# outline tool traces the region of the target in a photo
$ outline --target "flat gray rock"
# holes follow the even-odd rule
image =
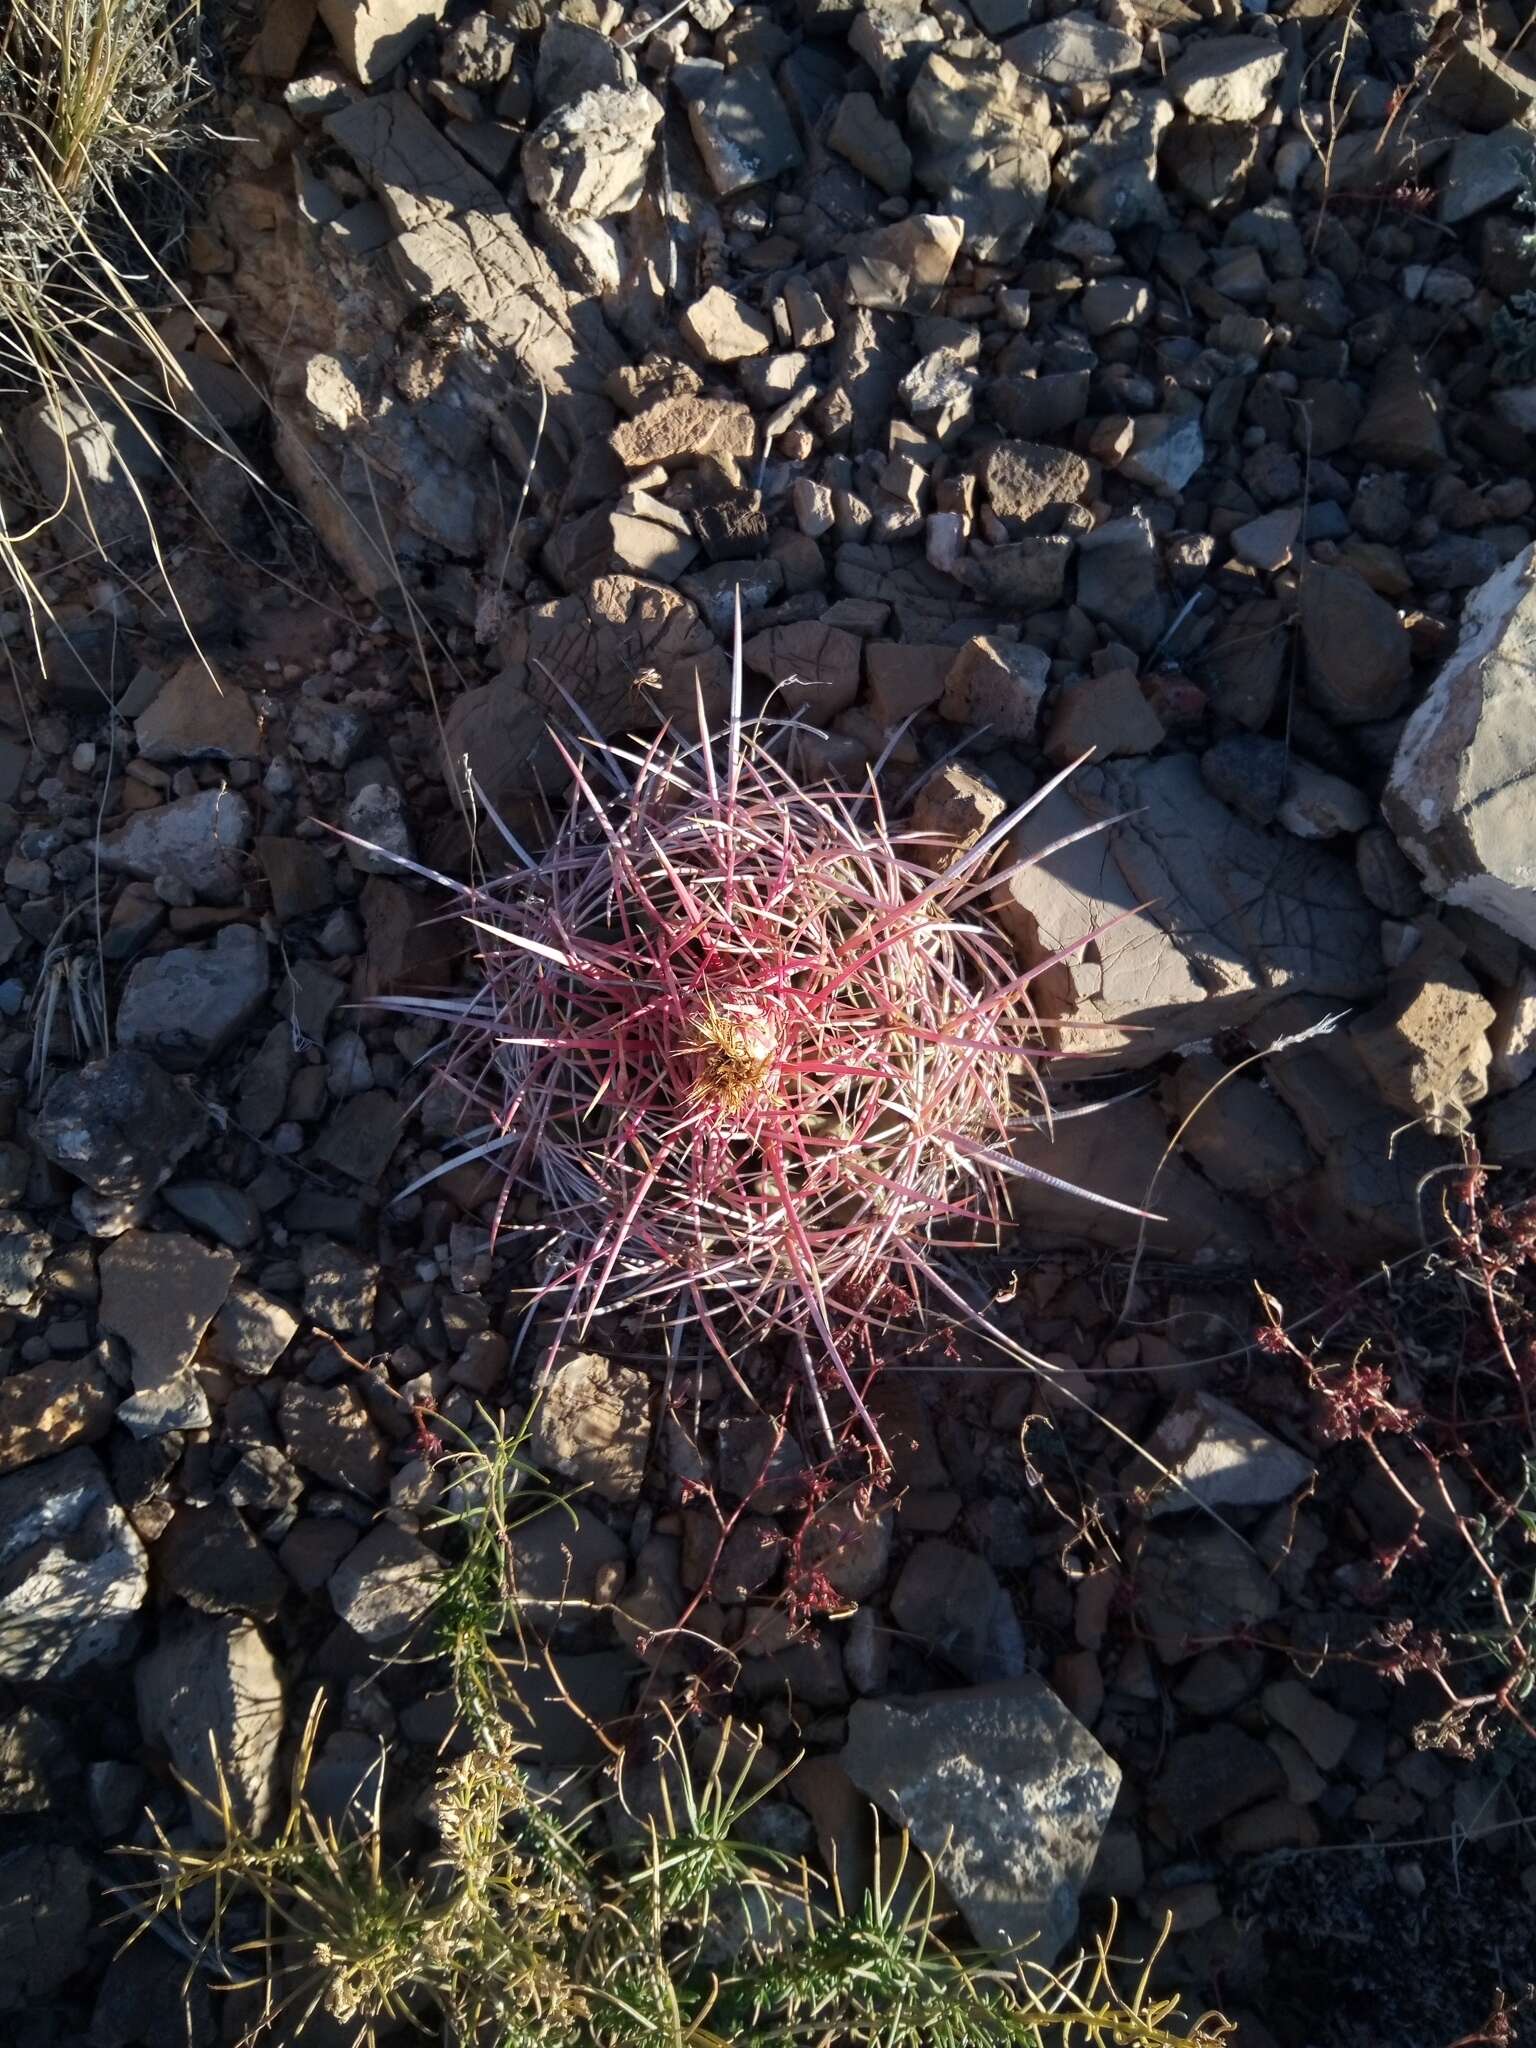
[[[994,1952],[1027,1946],[1031,1959],[1049,1964],[1073,1938],[1080,1890],[1092,1864],[1118,1790],[1121,1770],[1041,1679],[1031,1676],[943,1693],[854,1702],[849,1713],[849,1739],[840,1759],[850,1778],[934,1860],[940,1880],[959,1905],[977,1942]]]
[[[0,1679],[32,1683],[68,1677],[129,1647],[149,1582],[144,1546],[118,1505],[100,1463],[90,1451],[78,1447],[0,1479]]]
[[[1463,615],[1460,642],[1403,732],[1383,802],[1383,812],[1434,897],[1477,913],[1528,945],[1536,944],[1536,551],[1535,547],[1526,549],[1469,596]]]
[[[277,1751],[284,1727],[284,1691],[281,1673],[260,1631],[249,1622],[199,1617],[171,1630],[138,1666],[135,1676],[140,1727],[146,1742],[166,1756],[182,1780],[217,1805],[221,1778],[238,1821],[258,1833],[275,1814]],[[191,1823],[200,1840],[214,1843],[223,1833],[216,1811],[194,1800]]]
[[[1030,988],[1038,1011],[1061,1026],[1054,1038],[1065,1050],[1100,1052],[1122,1066],[1146,1064],[1173,1047],[1250,1018],[1283,995],[1309,993],[1352,1001],[1374,991],[1378,922],[1352,874],[1319,848],[1256,831],[1210,792],[1192,755],[1114,762],[1082,772],[1023,821],[1012,843],[1018,860],[1100,820],[1106,829],[1042,859],[1005,882],[997,912],[1028,967],[1119,919],[1093,945],[1044,971]]]

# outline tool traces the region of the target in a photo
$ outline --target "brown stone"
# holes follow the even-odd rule
[[[1385,1101],[1425,1120],[1432,1129],[1455,1133],[1467,1127],[1466,1109],[1486,1096],[1492,1052],[1488,1034],[1496,1014],[1468,970],[1457,961],[1442,958],[1416,974],[1412,961],[1379,1005],[1352,1023],[1349,1036]]]
[[[90,1358],[54,1358],[7,1376],[0,1384],[0,1473],[5,1473],[68,1448],[73,1443],[98,1441],[109,1429],[117,1397],[110,1383]]]
[[[1134,670],[1117,670],[1104,675],[1084,679],[1063,689],[1043,749],[1053,765],[1062,767],[1086,754],[1098,759],[1151,753],[1165,738],[1162,722],[1143,694]]]
[[[1025,442],[1003,442],[991,451],[982,468],[982,480],[991,508],[1001,518],[1031,519],[1050,506],[1081,502],[1088,494],[1094,472],[1083,457],[1051,445]]]
[[[1006,810],[1004,800],[998,793],[959,764],[949,762],[923,785],[914,803],[912,819],[913,831],[932,836],[932,843],[915,848],[917,858],[941,872],[978,841]]]
[[[694,461],[705,455],[749,458],[755,450],[755,427],[750,409],[743,403],[683,394],[665,398],[632,419],[619,423],[611,436],[614,452],[628,469],[646,469],[657,463],[666,465]]]
[[[855,635],[811,620],[772,628],[751,638],[743,648],[744,667],[778,688],[777,704],[784,711],[806,710],[821,724],[852,705],[858,694],[863,646]]]
[[[971,638],[949,664],[945,675],[941,707],[943,716],[965,726],[984,726],[1001,739],[1034,742],[1040,709],[1049,684],[1050,664],[1046,653],[1026,642],[1006,642],[987,635]]]
[[[1364,723],[1392,716],[1403,704],[1410,680],[1412,655],[1411,638],[1395,608],[1349,570],[1312,564],[1302,577],[1300,613],[1309,692],[1322,710],[1340,724]]]
[[[865,664],[870,708],[881,723],[894,726],[938,702],[944,691],[946,671],[953,657],[949,647],[871,640],[865,648]]]

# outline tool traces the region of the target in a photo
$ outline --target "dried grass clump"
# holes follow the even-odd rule
[[[186,382],[156,333],[155,313],[180,299],[160,260],[174,240],[182,202],[167,162],[196,92],[197,0],[13,0],[0,14],[0,405],[14,409],[39,400],[63,423],[91,415],[115,423],[139,406],[165,410],[165,392]],[[35,481],[17,464],[10,432],[0,438],[6,458],[0,476],[7,503],[0,521],[0,556],[35,622],[47,609],[27,559],[27,549],[64,507],[40,500]],[[124,367],[135,359],[156,366],[152,378]],[[106,553],[112,536],[89,536]]]
[[[1216,2013],[1184,2019],[1177,1998],[1151,1994],[1152,1960],[1127,1984],[1110,1963],[1114,1923],[1092,1951],[1057,1972],[1025,1957],[984,1957],[950,1946],[932,1868],[902,1845],[862,1899],[849,1899],[799,1857],[753,1842],[752,1811],[781,1781],[753,1782],[760,1742],[729,1724],[690,1748],[674,1726],[638,1777],[655,1795],[631,1800],[625,1772],[575,1818],[574,1801],[536,1792],[507,1742],[475,1748],[442,1769],[431,1802],[437,1850],[414,1855],[386,1847],[381,1777],[371,1810],[339,1823],[316,1814],[303,1790],[317,1726],[312,1719],[296,1766],[289,1818],[270,1841],[241,1828],[226,1797],[211,1804],[222,1840],[205,1849],[165,1835],[133,1851],[153,1872],[131,1895],[142,1934],[153,1928],[222,1985],[255,1994],[242,2041],[301,2038],[317,2013],[359,2048],[404,2025],[450,2048],[968,2048],[1221,2048],[1232,2030]]]
[[[852,1370],[862,1342],[898,1307],[936,1296],[971,1313],[944,1265],[949,1250],[997,1239],[1013,1178],[1032,1172],[1013,1156],[1012,1138],[1046,1114],[1037,1068],[1045,1049],[1027,992],[1052,959],[1021,973],[985,909],[1002,880],[993,861],[1039,796],[1001,820],[963,852],[888,820],[873,773],[862,792],[806,783],[787,765],[793,722],[742,719],[739,649],[728,732],[718,747],[700,714],[699,740],[560,747],[573,781],[570,805],[537,855],[502,827],[516,864],[505,878],[449,886],[477,940],[479,987],[464,1000],[417,999],[404,1005],[448,1020],[445,1075],[465,1101],[466,1159],[493,1162],[506,1177],[506,1196],[534,1195],[549,1237],[539,1304],[557,1309],[556,1342],[583,1329],[600,1307],[654,1305],[678,1327],[695,1324],[727,1364],[741,1328],[789,1336],[813,1385],[822,1362],[872,1435]]]

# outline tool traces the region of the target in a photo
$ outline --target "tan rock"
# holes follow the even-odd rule
[[[1134,670],[1117,670],[1105,675],[1087,678],[1063,688],[1043,748],[1050,763],[1060,768],[1086,754],[1098,759],[1151,753],[1166,737],[1161,720],[1142,692]]]
[[[1005,812],[1004,798],[961,765],[951,761],[922,785],[913,807],[912,824],[914,832],[932,836],[932,843],[915,848],[917,858],[939,871],[947,869],[960,854],[970,849]]]
[[[1040,709],[1049,683],[1050,662],[1044,651],[1026,642],[1007,642],[983,634],[969,639],[947,668],[940,708],[944,717],[962,725],[986,727],[1000,738],[1032,742],[1035,738]]]
[[[1014,441],[1000,443],[986,458],[982,472],[982,481],[992,510],[1001,518],[1031,519],[1051,505],[1080,502],[1087,496],[1093,473],[1087,460],[1069,451],[1044,444]]]
[[[863,649],[858,637],[841,629],[806,621],[772,628],[751,638],[743,648],[744,666],[779,689],[778,703],[787,711],[808,710],[816,721],[823,723],[852,705],[858,693]]]
[[[109,1429],[117,1397],[108,1379],[90,1359],[52,1358],[0,1380],[0,1474],[66,1450],[73,1443],[98,1441]]]
[[[1385,1101],[1425,1120],[1431,1129],[1455,1132],[1466,1128],[1466,1109],[1486,1096],[1492,1051],[1487,1034],[1496,1014],[1467,968],[1452,960],[1440,959],[1416,975],[1412,962],[1381,1003],[1353,1023],[1349,1036]]]
[[[606,1500],[629,1502],[637,1497],[643,1482],[650,1429],[652,1386],[646,1374],[594,1353],[571,1348],[557,1357],[534,1409],[530,1448],[534,1458],[543,1468],[590,1489]]]
[[[319,12],[350,72],[363,84],[381,81],[445,14],[448,0],[319,0]]]
[[[101,1288],[98,1321],[101,1328],[123,1338],[132,1352],[134,1385],[141,1391],[158,1385],[190,1363],[206,1328],[226,1299],[239,1262],[229,1250],[215,1250],[180,1232],[128,1231],[117,1238],[100,1254],[99,1269]]]
[[[708,455],[750,458],[755,448],[755,427],[750,409],[743,403],[683,393],[666,398],[614,429],[611,439],[614,452],[628,469],[646,469],[658,463],[668,466]]]
[[[709,361],[724,364],[767,353],[772,347],[774,338],[771,320],[756,309],[745,304],[722,286],[713,286],[684,310],[679,320],[680,330],[697,353]]]

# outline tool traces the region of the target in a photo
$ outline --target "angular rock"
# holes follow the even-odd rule
[[[362,84],[374,84],[386,77],[445,14],[448,0],[318,0],[319,12],[349,70]]]
[[[637,76],[634,56],[612,37],[571,15],[558,12],[546,16],[538,44],[534,89],[536,103],[541,110],[562,105],[588,91],[605,88],[620,89],[634,84]]]
[[[694,349],[709,362],[728,363],[766,353],[773,343],[773,324],[754,308],[745,305],[722,286],[714,286],[684,310],[679,320],[679,328]]]
[[[142,1391],[162,1384],[189,1364],[208,1325],[225,1300],[238,1265],[232,1252],[210,1249],[185,1234],[130,1230],[117,1237],[102,1253],[98,1265],[101,1287],[98,1320],[100,1327],[122,1337],[131,1349],[135,1389]]]
[[[377,1187],[402,1134],[403,1106],[392,1092],[374,1088],[351,1097],[335,1110],[314,1148],[313,1158],[366,1187]]]
[[[870,640],[864,650],[868,708],[885,727],[891,727],[938,702],[943,694],[945,673],[951,662],[952,649]]]
[[[659,723],[666,717],[694,718],[699,687],[711,718],[722,708],[728,675],[726,657],[688,599],[663,586],[617,575],[597,578],[583,595],[526,609],[502,637],[497,649],[507,664],[497,687],[516,686],[558,719],[567,714],[554,678],[574,696],[599,730],[609,735]]]
[[[888,195],[898,195],[909,190],[912,177],[912,156],[899,127],[882,114],[872,94],[852,92],[842,97],[827,135],[828,144]]]
[[[0,1475],[66,1450],[73,1444],[97,1442],[108,1431],[118,1396],[104,1373],[88,1358],[51,1358],[0,1379]]]
[[[1072,12],[1015,36],[1005,45],[1005,54],[1023,75],[1054,85],[1090,85],[1137,71],[1142,61],[1142,45],[1137,37],[1099,23],[1089,13]]]
[[[1100,1113],[1056,1121],[1052,1127],[1019,1135],[1012,1148],[1019,1162],[1051,1178],[1044,1182],[1022,1177],[1013,1183],[1013,1213],[1033,1242],[1070,1245],[1088,1242],[1124,1250],[1144,1242],[1148,1250],[1187,1261],[1218,1253],[1236,1258],[1252,1258],[1258,1240],[1250,1219],[1229,1196],[1220,1195],[1177,1155],[1166,1157],[1171,1130],[1152,1101],[1140,1098],[1116,1103]],[[1089,1198],[1095,1194],[1124,1207],[1110,1208]]]
[[[381,1521],[352,1549],[328,1579],[328,1590],[339,1617],[371,1646],[394,1643],[423,1620],[438,1596],[442,1569],[440,1560],[417,1538],[391,1521]]]
[[[1300,612],[1308,690],[1321,708],[1338,723],[1357,724],[1391,716],[1404,703],[1411,672],[1412,641],[1397,611],[1350,570],[1310,564],[1302,577]]]
[[[0,1308],[17,1309],[30,1313],[52,1249],[51,1241],[46,1233],[32,1229],[21,1216],[0,1210]]]
[[[1149,653],[1157,644],[1165,628],[1169,609],[1162,587],[1157,538],[1145,514],[1139,508],[1125,518],[1108,521],[1078,539],[1076,602],[1087,617],[1111,628],[1116,638],[1138,652]]]
[[[18,1847],[0,1856],[0,1939],[7,1961],[0,1983],[0,2014],[35,2014],[86,1965],[93,1912],[91,1865],[74,1847],[36,1842]]]
[[[139,1440],[209,1427],[213,1416],[204,1385],[195,1371],[183,1367],[156,1380],[122,1401],[115,1414],[118,1425]]]
[[[1442,959],[1417,972],[1414,960],[1394,979],[1383,1002],[1350,1023],[1350,1039],[1384,1101],[1424,1120],[1430,1129],[1454,1133],[1467,1129],[1467,1108],[1486,1097],[1492,1050],[1487,1034],[1496,1014],[1467,968],[1456,960]]]
[[[1149,1517],[1201,1507],[1254,1508],[1287,1499],[1306,1485],[1315,1472],[1312,1462],[1262,1429],[1227,1400],[1198,1391],[1176,1402],[1146,1440],[1147,1461],[1131,1460],[1130,1480],[1145,1489],[1144,1513]]]
[[[855,1701],[849,1712],[849,1740],[840,1760],[849,1777],[934,1860],[942,1883],[967,1920],[973,1939],[995,1952],[1021,1948],[1048,1965],[1073,1936],[1079,1891],[1090,1870],[1119,1786],[1120,1770],[1040,1679],[1032,1676],[944,1693]]]
[[[974,1684],[1019,1678],[1026,1668],[1024,1637],[1012,1601],[985,1558],[950,1542],[927,1538],[913,1548],[891,1592],[890,1607],[893,1623]]]
[[[1273,714],[1286,664],[1288,645],[1283,607],[1274,600],[1252,600],[1238,606],[1210,644],[1204,658],[1204,673],[1219,710],[1255,733],[1264,727]]]
[[[1138,1613],[1162,1662],[1175,1663],[1194,1655],[1207,1641],[1242,1633],[1273,1618],[1281,1606],[1278,1588],[1253,1551],[1240,1538],[1219,1525],[1198,1518],[1185,1527],[1148,1531],[1135,1565],[1134,1578]]]
[[[1316,1163],[1295,1118],[1274,1095],[1244,1073],[1233,1074],[1215,1055],[1197,1053],[1181,1059],[1169,1085],[1171,1105],[1184,1129],[1180,1148],[1196,1161],[1206,1179],[1217,1188],[1260,1202],[1294,1185],[1312,1171]]]
[[[555,1359],[534,1411],[530,1448],[536,1463],[614,1502],[636,1500],[643,1482],[650,1431],[652,1388],[647,1375],[591,1352],[572,1350]]]
[[[892,312],[928,310],[944,287],[964,237],[964,221],[953,215],[914,213],[903,220],[861,237],[849,259],[847,289],[853,305]]]
[[[1376,371],[1366,411],[1350,443],[1354,453],[1389,470],[1438,471],[1448,459],[1439,401],[1428,386],[1421,363],[1411,347],[1404,345],[1389,352]]]
[[[1151,1808],[1161,1826],[1175,1839],[1183,1839],[1214,1827],[1232,1815],[1284,1791],[1286,1774],[1272,1748],[1232,1726],[1218,1726],[1206,1732],[1179,1736],[1170,1746],[1167,1759],[1151,1790]]]
[[[855,15],[848,38],[851,49],[869,65],[886,100],[895,100],[910,86],[926,51],[943,40],[941,25],[923,10],[919,0],[872,0]]]
[[[132,969],[119,1006],[117,1034],[121,1046],[152,1053],[164,1066],[183,1071],[198,1068],[224,1051],[264,1005],[269,985],[268,949],[260,933],[252,926],[233,924],[222,927],[210,946],[179,948],[140,961]]]
[[[258,834],[254,850],[271,892],[273,917],[282,925],[327,910],[335,900],[334,870],[317,845],[304,840]]]
[[[120,1657],[131,1646],[149,1582],[144,1547],[115,1499],[103,1469],[90,1449],[78,1447],[0,1479],[0,1678],[25,1683],[67,1679],[96,1662]]]
[[[1035,862],[1007,881],[996,912],[1028,966],[1120,919],[1085,951],[1047,971],[1032,984],[1032,998],[1062,1044],[1138,1066],[1189,1040],[1249,1019],[1282,994],[1305,991],[1354,1000],[1372,988],[1377,923],[1351,876],[1318,850],[1259,834],[1219,803],[1205,787],[1193,756],[1089,768],[1032,812],[1012,839],[1011,859],[1022,860],[1100,818],[1126,821]]]
[[[673,581],[687,570],[700,550],[684,514],[645,491],[634,489],[625,492],[606,519],[613,560],[621,571],[664,583]]]
[[[1171,497],[1181,492],[1203,465],[1206,455],[1199,414],[1143,414],[1135,420],[1130,450],[1119,462],[1120,474]]]
[[[1528,945],[1536,944],[1536,876],[1532,873],[1530,851],[1536,836],[1536,549],[1527,548],[1467,599],[1462,615],[1461,638],[1403,733],[1383,800],[1383,813],[1434,897],[1476,912]]]
[[[763,677],[779,691],[777,701],[787,713],[805,709],[816,722],[824,723],[854,703],[860,684],[862,646],[856,636],[837,627],[808,622],[776,627],[753,637],[743,648],[743,663],[749,672]]]
[[[60,383],[52,393],[19,410],[15,435],[49,508],[55,508],[77,542],[92,553],[134,564],[150,552],[151,533],[145,508],[145,487],[164,472],[158,448],[140,420],[99,388],[72,389]]]
[[[1067,211],[1116,233],[1140,225],[1163,225],[1169,214],[1157,183],[1158,151],[1175,114],[1171,99],[1162,91],[1116,90],[1092,137],[1066,155],[1060,172]]]
[[[636,85],[619,90],[604,88],[587,92],[554,110],[532,132],[523,144],[520,161],[530,199],[541,208],[586,219],[603,219],[633,210],[642,196],[655,135],[664,113],[660,102],[644,87]]]
[[[1041,94],[1034,106],[1013,65],[992,55],[935,53],[924,62],[907,100],[907,117],[917,143],[915,168],[918,183],[947,213],[962,219],[966,250],[985,263],[1015,261],[1042,217],[1050,194],[1050,159],[1044,142],[1049,132],[1049,105]]]
[[[277,1615],[288,1582],[267,1546],[258,1541],[236,1509],[221,1500],[205,1507],[182,1506],[155,1548],[155,1566],[166,1587],[198,1611],[213,1614],[239,1614],[270,1621]]]
[[[597,1516],[578,1502],[547,1509],[509,1531],[507,1541],[507,1570],[519,1613],[529,1626],[543,1631],[565,1626],[579,1632],[597,1604],[598,1578],[615,1575],[622,1580],[625,1547],[621,1539]]]
[[[361,1253],[318,1236],[305,1242],[299,1260],[304,1279],[304,1315],[319,1328],[350,1334],[368,1331],[373,1321],[379,1275],[378,1265]]]
[[[165,1755],[179,1777],[202,1797],[192,1801],[192,1827],[199,1840],[213,1845],[224,1838],[219,1806],[226,1796],[237,1824],[260,1833],[275,1814],[277,1753],[284,1729],[284,1687],[279,1667],[258,1629],[249,1622],[198,1618],[173,1625],[134,1672],[139,1721],[145,1742]]]
[[[868,1600],[881,1589],[889,1569],[895,1515],[890,1505],[867,1497],[867,1490],[851,1489],[817,1506],[807,1523],[800,1543],[804,1565],[821,1573],[836,1592],[852,1602]]]
[[[917,858],[940,872],[973,846],[1007,809],[1002,796],[956,762],[947,764],[923,784],[913,803],[912,824],[913,832],[930,838],[930,843],[913,846]]]
[[[1069,451],[1042,444],[1002,442],[987,455],[980,477],[990,505],[999,518],[1029,520],[1051,507],[1077,503],[1086,499],[1093,475],[1087,460]]]
[[[1372,1079],[1347,1035],[1335,1033],[1278,1049],[1266,1062],[1267,1080],[1298,1119],[1324,1167],[1305,1190],[1331,1240],[1368,1258],[1422,1243],[1439,1174],[1452,1163],[1451,1148],[1395,1109],[1381,1105]],[[1304,1000],[1279,1004],[1254,1027],[1255,1042],[1263,1044],[1309,1032],[1327,1010],[1323,1003]]]
[[[756,432],[750,409],[738,401],[716,399],[686,393],[664,398],[614,429],[612,447],[620,462],[632,470],[696,460],[707,455],[746,459],[754,453]]]
[[[1339,776],[1331,775],[1298,758],[1289,764],[1283,799],[1276,811],[1276,821],[1287,831],[1301,839],[1320,840],[1360,832],[1369,824],[1375,811],[1367,795]]]
[[[1243,124],[1258,122],[1286,65],[1286,51],[1282,42],[1250,36],[1224,36],[1201,41],[1189,47],[1168,72],[1167,85],[1182,109],[1203,121]]]
[[[1327,1703],[1312,1687],[1295,1678],[1276,1680],[1264,1688],[1261,1701],[1269,1718],[1296,1738],[1313,1762],[1325,1772],[1339,1767],[1359,1732],[1360,1722]]]
[[[689,69],[698,73],[697,88],[691,82],[686,93],[689,125],[715,192],[722,197],[772,179],[800,165],[804,158],[789,114],[767,71],[745,64],[725,69],[700,64]]]
[[[1507,200],[1536,177],[1536,135],[1512,123],[1489,134],[1464,136],[1455,141],[1444,171],[1437,219],[1445,226],[1455,226]]]
[[[1164,726],[1142,691],[1134,670],[1116,670],[1104,675],[1084,678],[1062,689],[1044,746],[1046,758],[1059,768],[1087,753],[1097,760],[1150,753],[1165,739]]]
[[[1514,63],[1483,41],[1454,39],[1435,65],[1428,83],[1428,97],[1434,109],[1455,123],[1480,132],[1495,130],[1508,121],[1527,120],[1536,106],[1536,81],[1522,62]]]
[[[1039,714],[1050,681],[1050,663],[1043,651],[1023,642],[1007,642],[980,635],[967,642],[944,674],[940,711],[946,719],[968,726],[986,726],[1000,738],[1034,742]]]
[[[168,677],[149,706],[135,722],[134,734],[140,756],[157,763],[185,760],[255,758],[261,751],[260,724],[245,691],[232,681],[220,684],[201,660],[184,662]]]
[[[283,1388],[277,1413],[284,1443],[291,1457],[320,1481],[367,1498],[378,1498],[388,1482],[389,1464],[382,1437],[355,1394],[346,1386],[317,1387],[300,1382],[291,1382]]]
[[[209,1327],[207,1339],[209,1353],[221,1363],[255,1376],[266,1375],[286,1349],[298,1329],[298,1319],[280,1302],[241,1281],[236,1283]]]
[[[199,1179],[171,1183],[164,1189],[162,1199],[181,1219],[236,1250],[247,1249],[258,1242],[261,1235],[261,1217],[256,1205],[244,1191],[226,1183]]]
[[[138,811],[120,828],[103,836],[98,843],[101,864],[110,872],[126,873],[146,882],[165,876],[196,889],[198,901],[229,903],[237,899],[244,876],[239,854],[252,842],[251,806],[236,791],[208,789],[153,809]]]

